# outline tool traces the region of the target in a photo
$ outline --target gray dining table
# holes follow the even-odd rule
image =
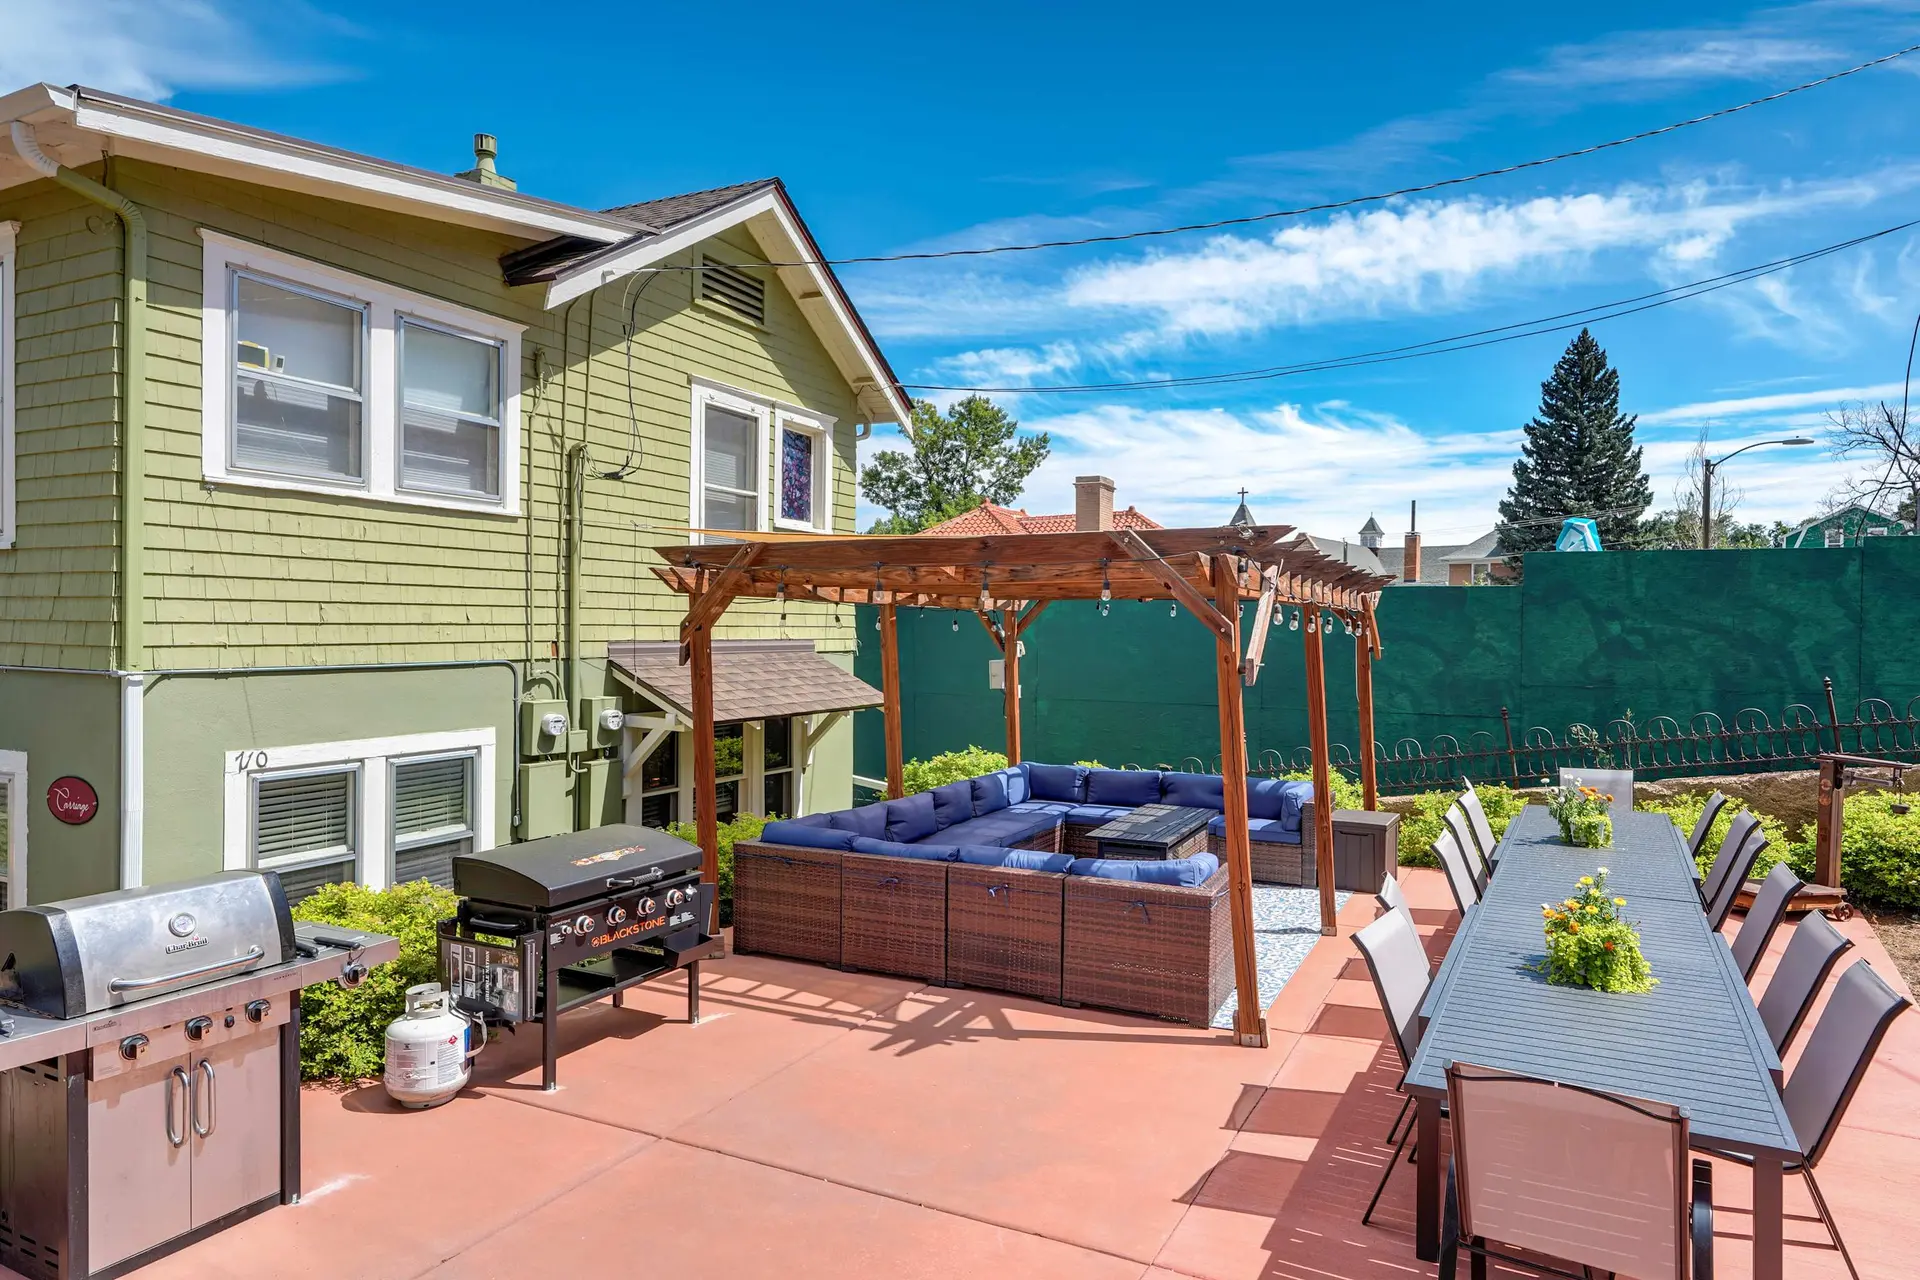
[[[1783,1165],[1799,1158],[1799,1147],[1780,1095],[1781,1065],[1727,944],[1708,924],[1697,895],[1694,865],[1673,822],[1659,813],[1629,812],[1615,816],[1613,846],[1602,849],[1569,847],[1545,807],[1533,804],[1517,815],[1500,844],[1497,867],[1479,904],[1468,910],[1423,1003],[1424,1034],[1402,1084],[1418,1105],[1417,1255],[1428,1262],[1439,1258],[1443,1161],[1426,1154],[1439,1151],[1447,1063],[1471,1063],[1674,1104],[1687,1111],[1694,1147],[1742,1152],[1753,1157],[1754,1280],[1782,1280]],[[1542,905],[1572,896],[1579,878],[1606,866],[1610,892],[1629,900],[1622,913],[1640,927],[1642,948],[1659,983],[1649,994],[1624,994],[1548,984],[1537,968],[1544,956]]]

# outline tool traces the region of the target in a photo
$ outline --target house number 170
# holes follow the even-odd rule
[[[268,753],[264,750],[244,750],[237,753],[237,762],[239,770],[244,771],[267,767],[269,761]]]

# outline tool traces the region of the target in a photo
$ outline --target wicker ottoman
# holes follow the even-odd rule
[[[734,855],[733,946],[737,953],[770,955],[838,966],[842,964],[842,859],[850,856],[837,851],[743,842],[736,844]]]
[[[947,912],[947,983],[1029,995],[1056,1003],[1061,1000],[1062,927],[1064,874],[963,864],[948,865]]]
[[[1169,886],[1078,876],[1068,877],[1064,888],[1062,996],[1065,1003],[1092,1005],[1205,1025],[1233,986],[1227,869],[1223,866],[1200,887]]]
[[[841,881],[843,942],[840,963],[843,968],[942,981],[946,978],[947,873],[954,863],[849,853],[842,855]]]

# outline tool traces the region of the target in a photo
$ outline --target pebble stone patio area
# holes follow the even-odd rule
[[[763,959],[731,957],[708,967],[702,1026],[679,1022],[684,996],[669,986],[569,1017],[559,1093],[540,1093],[536,1038],[506,1039],[484,1053],[475,1087],[437,1111],[401,1114],[376,1087],[306,1092],[306,1201],[262,1216],[139,1273],[150,1280],[285,1277],[541,1277],[566,1273],[741,1277],[1200,1277],[1301,1280],[1433,1275],[1412,1256],[1412,1176],[1397,1172],[1372,1230],[1358,1225],[1396,1105],[1383,1021],[1347,933],[1374,917],[1372,899],[1355,894],[1341,912],[1342,936],[1316,944],[1272,1008],[1269,1050],[1234,1049],[1222,1033]],[[1914,1275],[1914,1191],[1920,1187],[1920,1014],[1896,1022],[1820,1172],[1864,1275],[1889,1279]],[[1788,1180],[1789,1277],[1844,1277],[1845,1270],[1810,1218],[1804,1187]],[[1746,1180],[1726,1165],[1716,1179],[1720,1276],[1748,1274]],[[1438,872],[1403,872],[1417,916],[1437,955],[1453,915]],[[1860,919],[1846,924],[1862,957],[1899,979]]]

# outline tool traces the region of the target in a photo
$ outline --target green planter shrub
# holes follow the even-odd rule
[[[1850,896],[1863,903],[1906,909],[1920,909],[1920,812],[1897,814],[1891,808],[1906,798],[1889,792],[1861,790],[1847,795],[1842,836],[1841,879]],[[1807,823],[1786,857],[1790,866],[1803,880],[1813,881],[1815,869],[1815,826]]]
[[[1398,846],[1400,865],[1434,867],[1440,865],[1431,848],[1445,827],[1444,816],[1462,793],[1452,790],[1441,790],[1415,794],[1413,811],[1402,814]],[[1511,821],[1526,804],[1526,797],[1503,785],[1475,785],[1495,839],[1502,837]]]
[[[356,1080],[379,1075],[383,1069],[385,1029],[404,1012],[406,988],[439,979],[436,923],[454,915],[458,900],[454,892],[420,881],[376,891],[354,884],[327,885],[298,904],[292,912],[296,920],[325,923],[397,937],[401,946],[396,961],[377,966],[360,986],[349,991],[332,982],[311,985],[302,992],[300,1042],[302,1078]]]
[[[737,840],[758,840],[768,822],[774,819],[743,813],[717,827],[718,844],[716,893],[719,919],[722,926],[730,925],[734,874],[734,847]],[[695,824],[687,822],[674,822],[667,829],[670,834],[697,845],[698,833]]]
[[[903,785],[906,794],[912,794],[957,781],[985,775],[1007,767],[1007,757],[1002,753],[970,745],[963,750],[945,752],[926,759],[906,762],[903,772]]]
[[[1684,839],[1690,836],[1710,796],[1710,791],[1684,793],[1669,799],[1642,802],[1636,806],[1639,810],[1664,814],[1670,818]],[[1755,810],[1768,843],[1756,860],[1752,878],[1764,878],[1775,864],[1788,856],[1789,842],[1784,825],[1778,819]],[[1743,801],[1730,798],[1717,817],[1696,859],[1703,877],[1711,866],[1734,817],[1746,807]]]

